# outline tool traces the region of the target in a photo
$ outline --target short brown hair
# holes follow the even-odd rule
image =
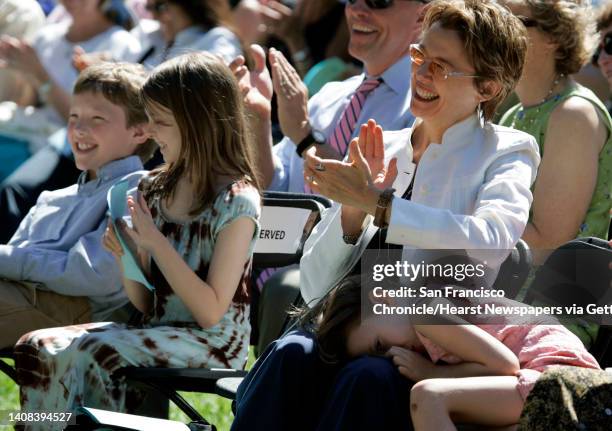
[[[105,62],[88,67],[80,74],[74,86],[73,94],[80,94],[86,92],[99,93],[110,102],[122,108],[125,112],[127,128],[149,122],[140,95],[141,89],[147,76],[145,70],[141,65],[128,63],[115,63]],[[158,145],[152,138],[143,144],[136,147],[135,155],[139,156],[144,163],[152,157]]]
[[[217,194],[214,187],[215,176],[221,175],[245,177],[260,191],[258,175],[255,167],[253,141],[248,130],[245,109],[237,81],[229,67],[217,56],[203,51],[179,56],[165,62],[154,69],[142,88],[142,97],[148,110],[158,105],[172,113],[181,133],[181,145],[179,159],[176,163],[162,166],[152,185],[152,191],[158,191],[164,198],[173,196],[181,176],[189,175],[194,184],[194,207],[190,209],[190,215],[200,214]]]
[[[599,32],[604,29],[608,27],[612,24],[612,3],[608,3],[600,7],[598,11],[597,22],[596,20],[597,26],[597,31]]]
[[[491,99],[482,103],[483,118],[488,121],[492,119],[498,106],[514,88],[522,73],[527,47],[527,33],[521,22],[506,9],[493,0],[434,0],[429,6],[424,17],[423,32],[427,31],[433,24],[438,23],[442,28],[456,31],[463,42],[469,59],[479,77],[475,79],[475,83],[478,88],[487,81],[493,81],[501,84],[501,91]]]
[[[567,75],[577,73],[591,58],[598,41],[593,13],[589,0],[558,0],[554,1],[534,0],[522,0],[529,7],[533,18],[537,21],[539,29],[549,35],[553,42],[557,44],[555,69],[557,73]]]

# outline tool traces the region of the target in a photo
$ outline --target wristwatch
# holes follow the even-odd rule
[[[321,145],[325,143],[325,136],[319,131],[312,129],[309,133],[296,147],[296,153],[300,156],[298,157],[303,157],[303,153],[313,145]]]

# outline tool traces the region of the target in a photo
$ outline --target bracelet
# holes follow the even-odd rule
[[[387,227],[387,223],[385,222],[387,210],[394,196],[395,189],[391,188],[387,188],[380,194],[378,200],[374,220],[373,222],[376,227],[383,228]]]
[[[344,234],[342,237],[343,240],[345,244],[351,245],[355,245],[357,242],[361,234],[361,233],[357,234]]]

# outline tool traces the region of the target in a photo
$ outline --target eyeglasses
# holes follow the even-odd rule
[[[156,1],[154,1],[150,3],[148,2],[146,3],[145,8],[147,11],[153,14],[159,14],[164,12],[168,10],[168,1],[160,0]]]
[[[602,42],[600,43],[593,56],[592,60],[593,64],[597,65],[597,62],[602,50],[608,55],[612,55],[612,33],[607,33],[604,37]]]
[[[450,77],[479,78],[479,76],[457,71],[450,71],[446,65],[436,60],[427,58],[425,54],[418,44],[411,44],[409,50],[409,54],[413,64],[419,67],[427,63],[427,69],[434,79],[446,80]]]
[[[384,9],[388,8],[392,6],[395,0],[365,0],[366,5],[371,9]],[[423,4],[427,4],[430,0],[414,0]],[[358,1],[356,0],[347,0],[348,3],[352,5]]]
[[[527,29],[528,28],[538,27],[539,24],[537,20],[533,18],[522,16],[517,16],[517,17]]]

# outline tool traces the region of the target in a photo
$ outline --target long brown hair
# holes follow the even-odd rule
[[[178,161],[173,164],[164,164],[158,171],[150,191],[159,193],[162,198],[172,199],[180,177],[188,174],[194,185],[194,203],[188,214],[193,215],[200,214],[216,196],[215,177],[222,175],[237,178],[244,178],[260,190],[253,159],[252,141],[249,137],[243,103],[236,80],[229,68],[217,57],[209,53],[199,52],[180,56],[163,63],[154,70],[143,85],[142,94],[147,111],[157,104],[173,113],[181,134],[181,146]]]
[[[349,356],[347,350],[347,336],[349,329],[360,322],[362,301],[361,280],[359,274],[345,278],[334,288],[329,292],[327,296],[311,309],[303,311],[300,317],[300,324],[306,327],[310,326],[314,327],[314,332],[317,343],[320,358],[326,363],[334,364],[348,360]]]

